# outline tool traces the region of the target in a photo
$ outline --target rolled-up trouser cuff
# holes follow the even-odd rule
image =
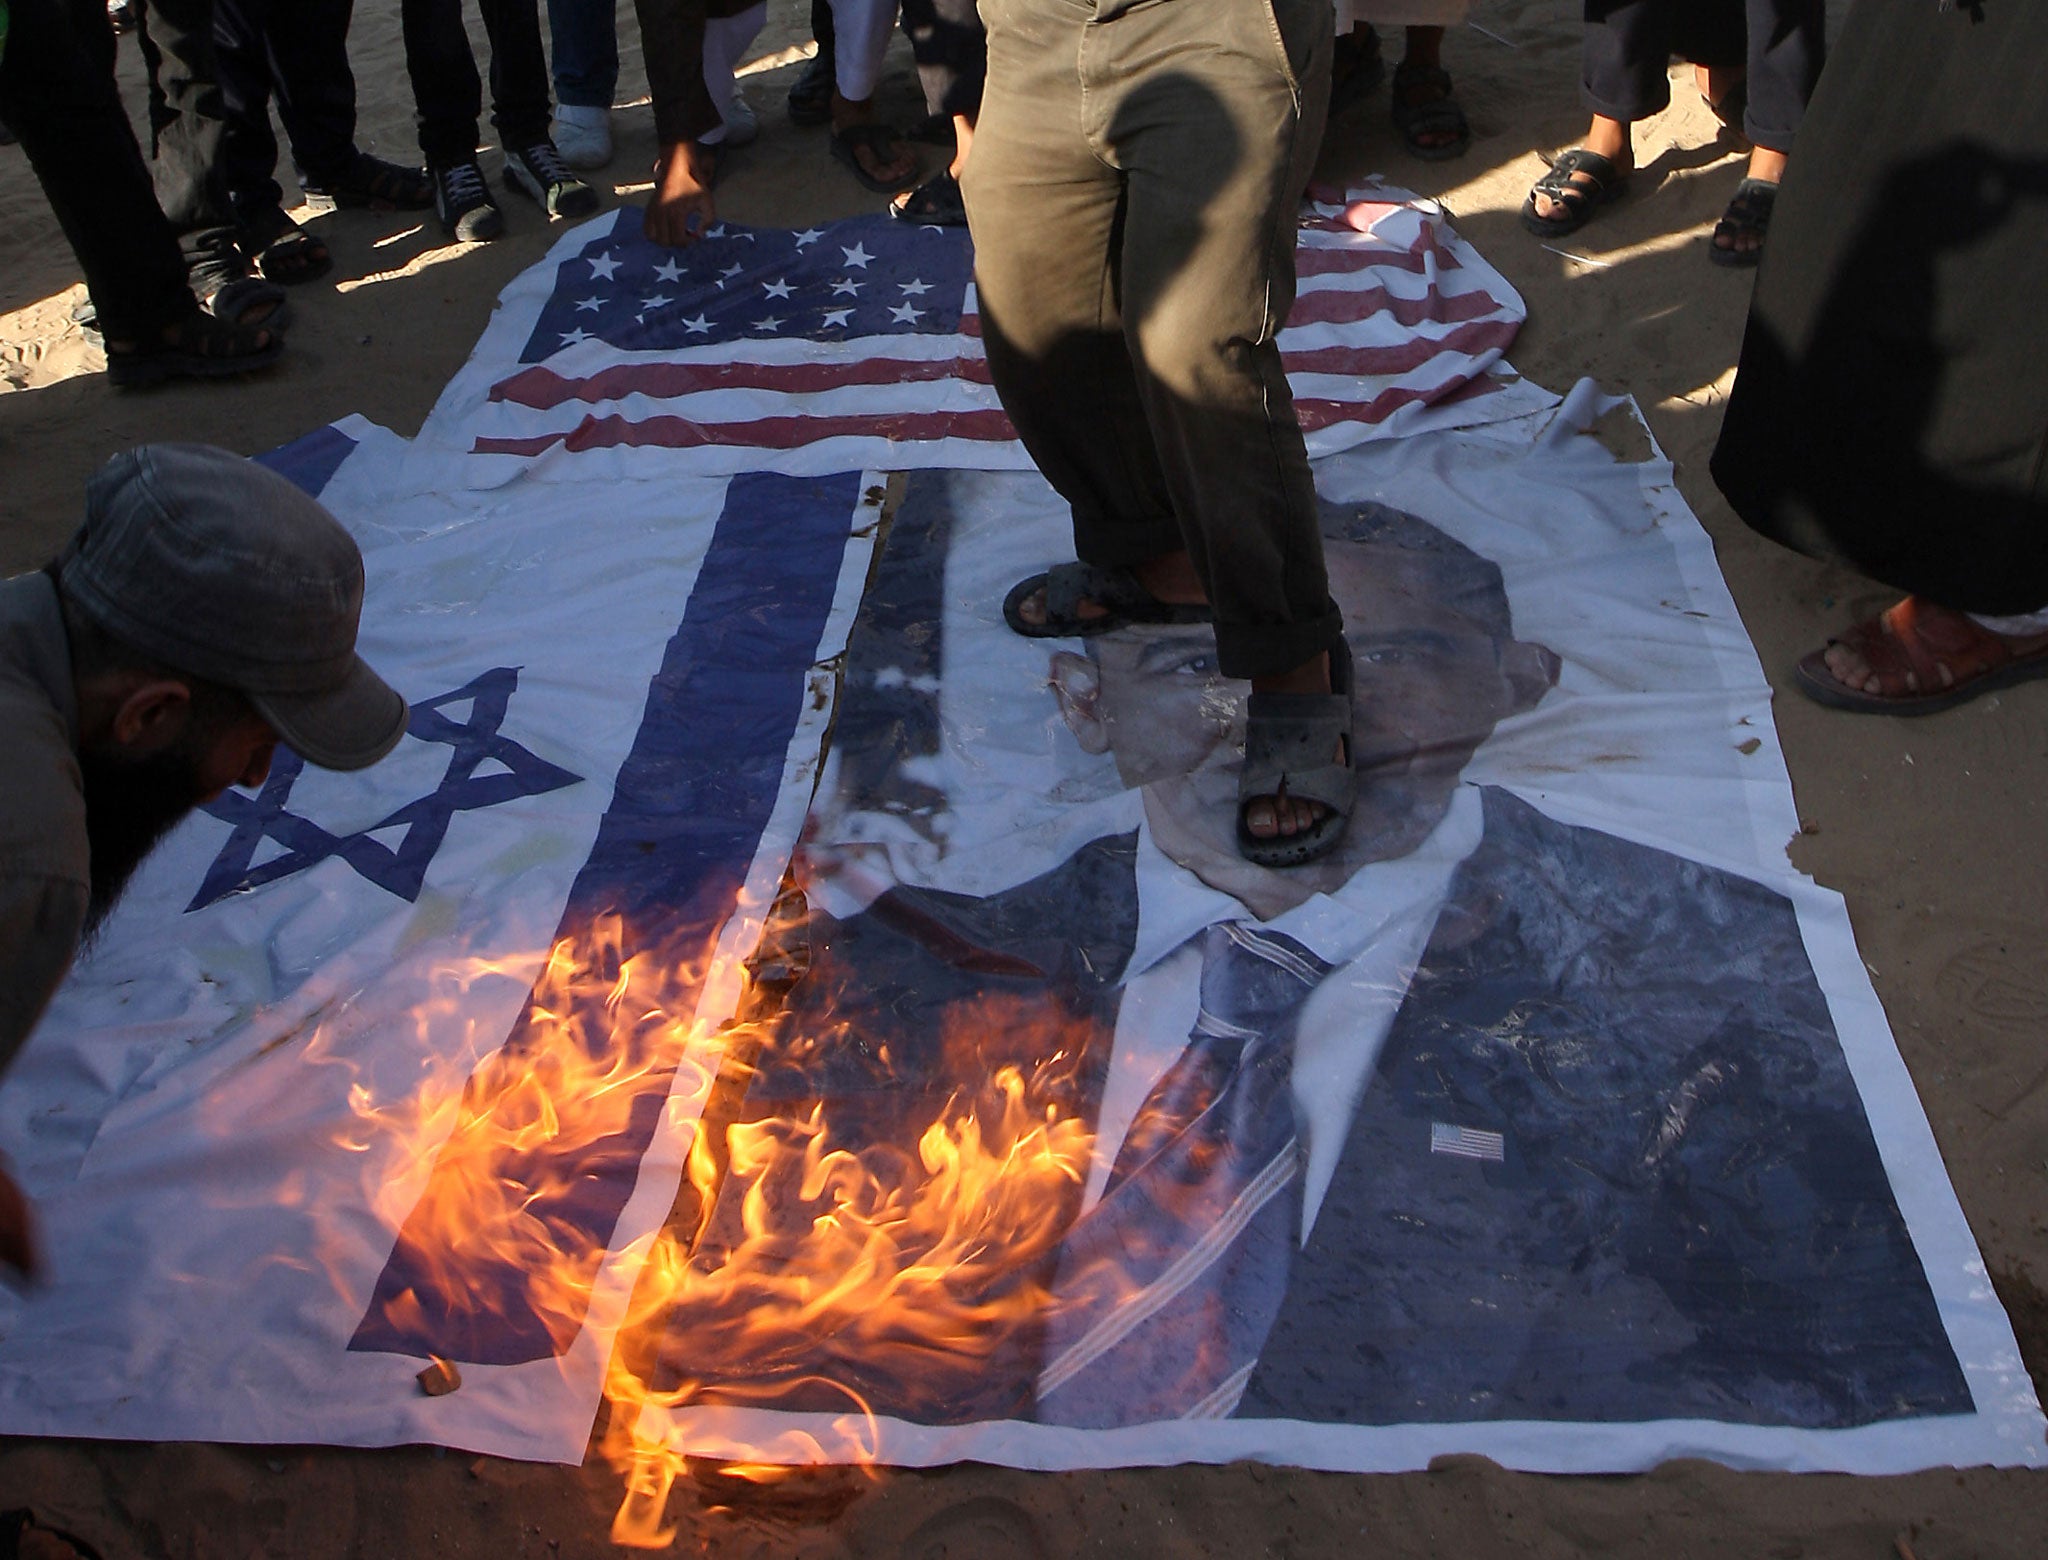
[[[1131,568],[1156,557],[1186,551],[1186,541],[1178,520],[1171,514],[1113,521],[1089,520],[1077,513],[1074,518],[1077,555],[1085,562],[1103,568]]]
[[[1219,671],[1226,677],[1243,680],[1281,675],[1297,668],[1342,640],[1342,616],[1333,601],[1322,614],[1304,621],[1278,625],[1233,625],[1219,622],[1216,626]]]

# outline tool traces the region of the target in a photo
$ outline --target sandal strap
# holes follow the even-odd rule
[[[1583,148],[1572,148],[1558,154],[1552,161],[1547,172],[1536,180],[1531,193],[1540,193],[1569,206],[1591,201],[1622,186],[1628,179],[1609,158]],[[1586,182],[1579,182],[1574,175],[1581,175]]]
[[[1339,815],[1349,815],[1355,793],[1355,773],[1350,762],[1336,762],[1330,756],[1342,743],[1348,752],[1352,718],[1350,694],[1254,694],[1248,699],[1245,760],[1239,772],[1239,810],[1254,800],[1274,798],[1284,791],[1289,798],[1320,803]]]
[[[1204,604],[1170,603],[1157,597],[1144,587],[1129,568],[1103,567],[1080,562],[1066,562],[1048,569],[1045,587],[1048,622],[1081,622],[1083,602],[1091,602],[1108,614],[1103,628],[1132,623],[1177,625],[1207,623],[1213,618],[1210,608]]]
[[[1761,230],[1768,226],[1779,186],[1776,182],[1745,177],[1738,185],[1725,210],[1722,222],[1732,227]]]
[[[1903,684],[1910,675],[1915,693],[1937,693],[2000,668],[2014,657],[2004,640],[1960,613],[1935,620],[1945,629],[1956,625],[1955,631],[1936,631],[1926,619],[1919,598],[1908,596],[1877,617],[1852,627],[1838,640],[1861,657],[1876,677],[1887,686]]]

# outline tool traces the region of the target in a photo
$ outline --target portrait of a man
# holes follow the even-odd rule
[[[1355,665],[1357,808],[1340,849],[1303,868],[1269,871],[1242,860],[1231,833],[1245,687],[1219,677],[1204,627],[1129,627],[1051,648],[1043,682],[1014,694],[1055,704],[1070,740],[1142,799],[1142,823],[1090,839],[1000,892],[973,895],[898,882],[839,915],[813,908],[807,972],[790,994],[786,1022],[839,1036],[755,1077],[745,1114],[812,1109],[908,1144],[929,1115],[946,1014],[994,995],[1047,1019],[1075,1054],[1068,1102],[1095,1130],[1094,1172],[1062,1211],[1067,1233],[1034,1277],[1049,1294],[1041,1317],[965,1375],[868,1368],[827,1349],[816,1375],[854,1387],[877,1412],[932,1424],[1008,1418],[1093,1428],[1229,1416],[1357,1425],[1484,1420],[1622,1421],[1675,1418],[1825,1428],[1969,1410],[1970,1398],[1896,1204],[1788,900],[1764,882],[1550,816],[1513,791],[1465,777],[1497,725],[1540,706],[1559,678],[1558,654],[1519,637],[1500,569],[1433,524],[1380,503],[1324,504],[1325,552]]]

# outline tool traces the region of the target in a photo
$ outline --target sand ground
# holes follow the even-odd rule
[[[1780,699],[1779,724],[1805,827],[1792,859],[1847,898],[1860,943],[1978,1240],[2006,1298],[2038,1382],[2048,1370],[2048,1113],[2048,683],[1990,697],[1923,722],[1824,713],[1790,691],[1796,655],[1890,599],[1870,581],[1790,555],[1753,537],[1731,515],[1706,475],[1750,291],[1749,274],[1708,265],[1705,233],[1741,175],[1741,160],[1677,72],[1673,109],[1638,130],[1642,174],[1629,200],[1549,249],[1522,232],[1514,216],[1545,148],[1571,144],[1585,123],[1576,102],[1578,7],[1569,0],[1482,0],[1445,54],[1476,129],[1466,158],[1432,165],[1403,155],[1377,97],[1332,123],[1322,172],[1332,178],[1372,171],[1447,202],[1459,226],[1526,296],[1530,318],[1511,357],[1527,375],[1560,391],[1584,374],[1637,397],[1706,528]],[[1686,1461],[1631,1478],[1538,1478],[1458,1459],[1427,1473],[1366,1479],[1248,1466],[1046,1475],[973,1467],[861,1477],[838,1469],[751,1497],[708,1478],[677,1496],[681,1552],[729,1556],[1408,1555],[1489,1556],[1657,1555],[1662,1560],[1957,1560],[2048,1555],[2048,1475],[1977,1469],[1878,1480],[1746,1472]],[[39,565],[74,526],[84,478],[112,450],[147,439],[204,439],[252,454],[351,411],[410,435],[480,333],[501,285],[540,256],[554,235],[530,206],[507,197],[508,235],[487,246],[447,246],[430,219],[346,212],[314,221],[338,261],[330,277],[298,290],[288,363],[260,379],[124,395],[110,390],[68,314],[80,292],[72,260],[17,149],[0,150],[0,381],[0,571]],[[512,1464],[419,1448],[378,1452],[0,1440],[0,1509],[29,1501],[116,1557],[599,1556],[619,1486],[609,1471]],[[748,223],[798,226],[878,207],[827,155],[823,133],[792,128],[781,107],[806,35],[802,0],[774,0],[747,84],[763,116],[760,142],[732,156],[719,193],[723,214]],[[400,159],[414,146],[393,0],[361,0],[353,29],[363,146]],[[654,153],[645,107],[623,111],[608,197],[635,198]],[[879,99],[899,124],[921,112],[901,39]],[[644,94],[636,37],[625,14],[623,103]],[[137,50],[123,46],[122,76],[139,110]]]

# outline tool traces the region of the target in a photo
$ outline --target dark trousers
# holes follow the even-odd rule
[[[18,137],[84,274],[105,336],[113,341],[139,341],[196,310],[175,234],[157,203],[149,173],[115,87],[113,68],[115,43],[102,0],[10,0],[10,31],[0,66],[0,115]]]
[[[986,72],[986,37],[975,0],[901,0],[901,24],[910,41],[928,113],[946,116],[978,114]]]
[[[620,71],[617,47],[616,0],[548,0],[548,19],[556,100],[565,105],[612,108]]]
[[[1132,7],[1100,22],[1087,0],[982,0],[988,39],[988,82],[963,185],[976,251],[976,279],[985,348],[994,383],[1025,447],[1073,512],[1077,553],[1086,562],[1118,567],[1185,547],[1213,602],[1220,669],[1235,679],[1275,675],[1299,666],[1333,643],[1341,622],[1328,592],[1315,492],[1276,337],[1293,301],[1296,216],[1326,115],[1333,17],[1328,0],[1176,0]]]
[[[190,267],[231,264],[233,215],[223,158],[226,113],[214,40],[214,0],[150,0],[140,9],[139,37],[149,75],[149,115],[156,196],[175,231]]]
[[[355,158],[356,88],[345,47],[354,0],[216,0],[215,42],[225,115],[224,168],[232,206],[239,217],[282,203],[282,190],[274,177],[279,151],[269,112],[273,95],[302,181],[332,184],[348,172]]]
[[[1668,61],[1674,51],[1709,66],[1746,63],[1747,104],[1743,131],[1756,146],[1788,153],[1825,59],[1824,0],[1714,0],[1704,7],[1692,0],[1586,0],[1582,62],[1582,102],[1596,114],[1628,123],[1660,113],[1669,103]],[[1738,31],[1734,21],[1738,8],[1747,27]],[[1739,52],[1733,40],[1746,34]]]
[[[442,166],[471,159],[477,150],[483,88],[463,20],[462,0],[402,0],[401,17],[407,68],[418,111],[420,147],[428,164]],[[502,146],[521,147],[547,140],[551,113],[547,64],[541,35],[537,0],[478,0],[492,52],[489,71],[493,125]]]

